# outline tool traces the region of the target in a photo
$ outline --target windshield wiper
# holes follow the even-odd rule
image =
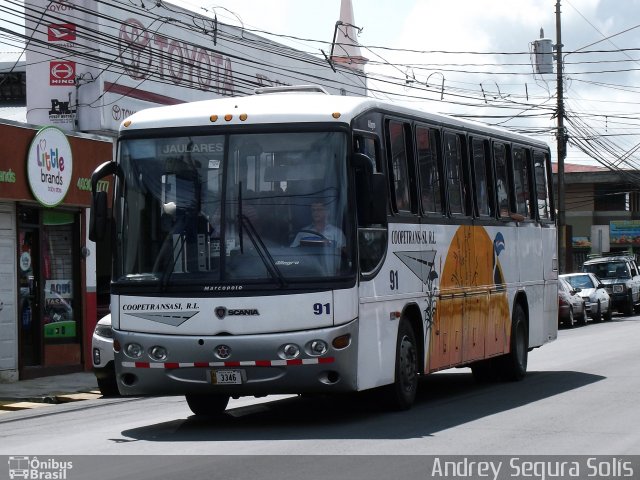
[[[281,288],[287,287],[285,279],[258,233],[255,229],[249,218],[245,214],[240,214],[240,224],[244,224],[249,237],[254,247],[271,276],[279,282]]]
[[[161,291],[165,291],[168,283],[171,277],[175,270],[175,267],[179,259],[180,259],[186,243],[186,232],[180,234],[180,245],[178,250],[176,253],[175,245],[173,242],[173,234],[168,234],[172,237],[170,241],[173,248],[171,250],[174,254],[174,258],[173,262],[168,262],[166,266],[163,271],[160,281]]]
[[[281,289],[287,285],[285,279],[265,245],[249,218],[243,214],[242,207],[242,183],[240,181],[238,195],[238,223],[240,251],[243,254],[243,226],[244,226],[253,245],[270,275],[279,282]]]

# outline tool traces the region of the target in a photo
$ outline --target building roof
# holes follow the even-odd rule
[[[565,173],[579,173],[590,172],[609,171],[609,169],[601,166],[576,164],[564,163],[564,169]],[[553,173],[557,173],[557,163],[553,162],[552,165],[552,169]]]
[[[0,52],[0,73],[6,73],[11,71],[16,72],[26,72],[26,64],[24,50],[19,52]]]
[[[25,123],[27,122],[26,114],[27,110],[26,106],[4,106],[0,105],[0,119],[8,120],[16,122]]]

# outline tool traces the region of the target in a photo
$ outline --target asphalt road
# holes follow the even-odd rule
[[[0,455],[251,455],[281,456],[304,455],[373,455],[369,475],[381,472],[376,465],[382,455],[627,455],[640,454],[640,354],[640,317],[614,317],[613,321],[560,331],[558,340],[530,353],[528,375],[523,382],[477,385],[467,369],[450,370],[429,376],[421,382],[417,404],[410,411],[389,413],[377,406],[376,396],[369,394],[329,398],[275,397],[232,399],[225,419],[214,423],[194,418],[182,397],[102,399],[59,405],[54,408],[16,412],[0,416]],[[219,457],[229,469],[242,458]],[[207,470],[195,460],[187,464]]]

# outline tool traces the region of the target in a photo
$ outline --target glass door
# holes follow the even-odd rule
[[[19,351],[21,367],[35,366],[42,364],[42,338],[41,311],[40,299],[42,298],[40,289],[42,285],[40,274],[39,255],[40,243],[38,230],[34,227],[22,223],[19,228],[18,263],[18,271],[20,339],[20,346]],[[24,215],[23,220],[29,220]]]

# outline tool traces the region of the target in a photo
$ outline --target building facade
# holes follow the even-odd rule
[[[2,121],[0,125],[0,143],[3,147],[3,160],[0,166],[0,382],[91,369],[90,342],[98,311],[98,298],[96,274],[96,246],[88,241],[86,234],[90,201],[90,175],[96,166],[112,158],[112,139],[94,135],[66,133],[54,127],[40,128],[24,124]],[[100,186],[109,192],[109,183]]]
[[[577,165],[567,165],[565,171],[565,213],[567,228],[567,272],[578,271],[588,255],[612,251],[622,251],[640,254],[640,175],[637,171],[623,170],[613,171],[598,167],[588,167]],[[554,181],[557,181],[557,175],[554,171]]]

